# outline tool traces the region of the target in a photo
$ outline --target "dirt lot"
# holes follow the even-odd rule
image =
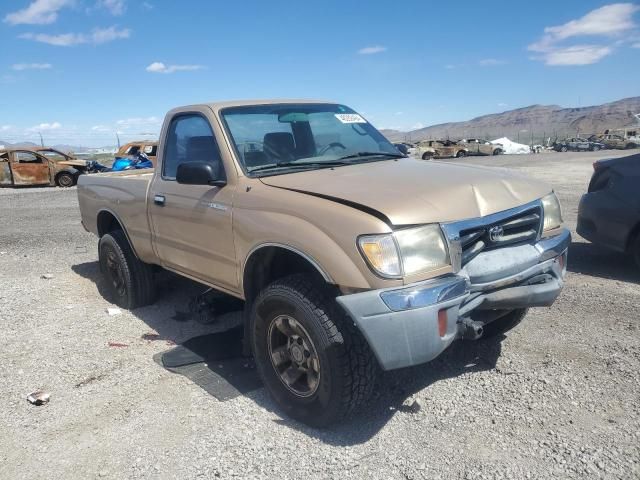
[[[48,189],[0,190],[0,465],[0,478],[268,478],[631,478],[640,476],[640,274],[626,257],[595,248],[574,234],[566,287],[559,301],[550,309],[534,309],[520,326],[499,340],[456,344],[434,363],[385,375],[374,400],[364,413],[329,431],[314,430],[283,417],[262,388],[222,403],[181,375],[169,373],[152,360],[153,355],[213,327],[173,319],[200,288],[191,282],[171,277],[163,281],[161,299],[156,305],[110,317],[104,310],[111,305],[99,294],[96,239],[81,228],[75,190]],[[470,158],[464,162],[513,168],[552,183],[563,203],[566,223],[574,231],[579,198],[586,188],[595,159],[625,154],[601,152]],[[52,393],[50,404],[35,408],[26,401],[27,394],[39,387]],[[416,398],[422,406],[416,414],[401,404]]]

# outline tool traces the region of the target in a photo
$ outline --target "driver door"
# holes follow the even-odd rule
[[[16,151],[12,153],[11,168],[14,185],[50,185],[50,176],[49,161],[45,158],[31,151]]]
[[[154,247],[164,266],[205,282],[233,290],[237,289],[239,282],[237,272],[232,226],[232,204],[234,189],[232,185],[218,186],[179,184],[176,180],[177,167],[183,162],[210,162],[222,178],[226,178],[220,152],[213,132],[206,116],[198,112],[177,114],[171,121],[165,136],[165,143],[162,152],[162,171],[156,174],[149,190],[148,206],[153,232]]]

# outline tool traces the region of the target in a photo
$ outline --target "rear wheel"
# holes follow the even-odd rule
[[[56,177],[56,184],[60,187],[66,188],[74,186],[76,182],[76,177],[72,174],[68,172],[60,172]]]
[[[462,158],[466,156],[466,152],[463,150],[459,151],[456,155],[456,158]]]
[[[594,145],[592,148],[592,152],[593,151],[595,152],[600,150],[600,147],[598,145]]]
[[[328,290],[314,283],[305,275],[294,275],[276,281],[264,289],[253,303],[250,329],[253,351],[259,373],[267,389],[278,404],[289,416],[313,426],[322,427],[339,421],[368,399],[373,389],[378,366],[365,340],[353,324],[337,305]]]
[[[117,230],[104,235],[99,241],[99,257],[100,269],[107,282],[107,286],[111,301],[121,307],[127,309],[132,309],[153,303],[155,290],[152,267],[136,258],[123,231]]]
[[[492,153],[495,157],[495,155],[499,155],[502,154],[502,150],[500,149],[495,149]]]
[[[561,148],[561,152],[566,152],[568,151],[568,147],[566,146],[562,146]]]
[[[627,143],[625,147],[627,149],[632,149],[637,147],[637,145],[633,143]]]
[[[529,309],[517,309],[511,311],[500,317],[488,323],[483,326],[483,338],[489,338],[505,333],[518,325],[523,320]]]

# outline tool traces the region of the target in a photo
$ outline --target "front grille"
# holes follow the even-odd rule
[[[461,262],[463,266],[483,251],[531,241],[536,239],[539,233],[542,216],[540,207],[536,206],[523,212],[505,218],[493,223],[460,231],[460,240],[462,252]]]

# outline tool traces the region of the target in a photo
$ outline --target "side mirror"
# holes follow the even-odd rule
[[[221,187],[226,185],[227,181],[217,175],[216,170],[212,164],[205,162],[186,162],[178,165],[176,176],[176,181],[181,184],[194,185],[207,185]]]

